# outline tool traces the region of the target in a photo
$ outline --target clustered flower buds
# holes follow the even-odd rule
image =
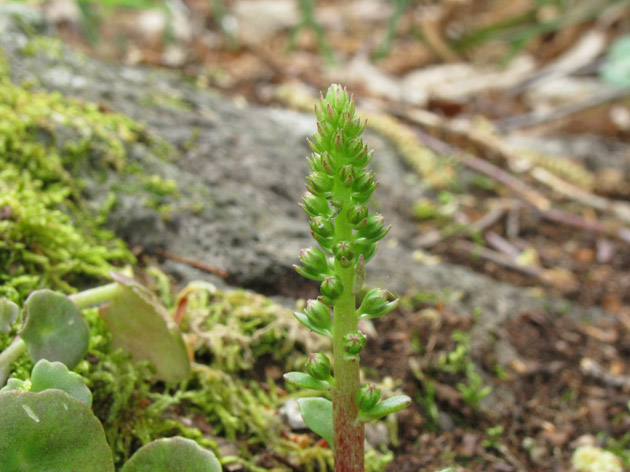
[[[388,290],[382,289],[373,289],[366,294],[358,310],[361,317],[368,318],[377,318],[389,313],[395,309],[398,305],[398,299],[393,299],[393,295]]]
[[[332,319],[329,307],[320,301],[318,300],[308,300],[306,307],[304,311],[306,315],[312,324],[323,330],[332,331]]]
[[[366,336],[358,331],[349,333],[344,336],[344,350],[349,354],[358,354],[362,350],[366,343]]]
[[[381,392],[379,388],[372,384],[368,384],[361,387],[357,394],[356,399],[358,405],[360,409],[365,412],[369,412],[376,405],[380,399]]]
[[[305,365],[307,372],[314,378],[318,380],[328,380],[331,376],[331,365],[330,361],[327,356],[322,353],[314,353],[309,355],[309,357]]]
[[[374,173],[366,168],[372,157],[372,152],[363,142],[361,135],[366,125],[354,116],[355,109],[354,102],[345,89],[333,84],[315,109],[317,120],[317,132],[308,143],[312,153],[308,161],[311,172],[307,178],[306,190],[300,206],[310,218],[311,234],[320,247],[303,249],[299,255],[300,265],[294,267],[303,276],[319,282],[321,295],[317,300],[308,300],[303,313],[295,313],[296,318],[304,325],[316,333],[332,338],[334,347],[334,376],[345,381],[338,383],[331,377],[331,360],[322,353],[310,354],[305,367],[308,374],[288,373],[284,378],[295,385],[316,390],[334,389],[334,398],[356,415],[357,422],[341,423],[351,417],[342,415],[334,419],[336,429],[354,428],[363,421],[374,419],[403,408],[411,399],[394,397],[380,403],[380,389],[370,384],[359,389],[359,355],[366,343],[366,336],[357,330],[359,318],[373,318],[383,316],[396,308],[398,302],[387,290],[373,289],[366,294],[358,308],[356,298],[364,283],[365,265],[374,256],[379,242],[390,231],[381,214],[369,212],[367,204],[377,185]],[[301,407],[306,424],[321,434],[330,424],[329,419],[322,419],[321,404],[311,410]],[[348,446],[347,455],[362,450],[362,442]],[[331,319],[331,308],[335,313]]]
[[[364,347],[366,343],[366,337],[362,332],[357,331],[346,334],[343,339],[345,355],[344,354],[344,359],[349,362],[359,362],[359,353]]]
[[[319,248],[311,247],[306,249],[302,249],[300,253],[300,261],[303,266],[296,266],[296,270],[305,277],[315,280],[323,280],[329,274],[329,269],[327,259],[323,252]]]

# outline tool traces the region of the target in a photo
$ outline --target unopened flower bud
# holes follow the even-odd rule
[[[320,301],[316,300],[308,300],[304,312],[313,325],[323,330],[332,330],[332,320],[330,308]]]
[[[366,310],[374,310],[379,308],[383,305],[388,302],[389,292],[385,289],[371,289],[365,296],[361,304],[361,309]]]
[[[323,238],[328,238],[334,234],[334,224],[330,219],[318,216],[311,219],[310,226],[312,231],[316,234]]]
[[[340,168],[339,173],[339,177],[343,185],[347,188],[351,188],[353,185],[355,177],[355,172],[353,166],[348,164]]]
[[[373,214],[366,217],[365,224],[361,223],[358,235],[360,237],[373,240],[379,240],[383,238],[389,231],[391,227],[385,227],[384,220],[383,216],[379,214]]]
[[[329,102],[327,105],[327,120],[331,123],[336,123],[338,115],[338,113]]]
[[[320,287],[320,290],[323,296],[332,301],[336,300],[340,297],[343,292],[343,285],[340,279],[336,276],[329,276],[325,278]]]
[[[329,175],[334,175],[335,171],[335,164],[333,159],[329,152],[324,152],[321,156],[321,164],[324,171],[325,172]]]
[[[374,190],[376,189],[377,185],[376,183],[372,183],[368,190],[360,192],[353,192],[351,198],[353,204],[364,204],[368,202]]]
[[[342,268],[348,268],[352,266],[354,262],[354,260],[352,259],[350,259],[344,256],[343,256],[338,259],[339,263]]]
[[[354,136],[358,136],[364,131],[367,121],[361,122],[360,118],[356,117],[352,122],[351,126],[352,130],[351,135]]]
[[[347,147],[347,153],[349,158],[354,161],[359,158],[364,149],[363,140],[359,137],[359,138],[352,139],[349,143]]]
[[[340,260],[344,258],[350,261],[354,260],[355,254],[355,248],[354,243],[347,241],[340,241],[333,246],[333,253],[336,259]]]
[[[348,130],[350,132],[354,135],[352,115],[346,110],[347,111],[345,111],[339,115],[339,120],[336,125],[343,129],[347,134]]]
[[[331,365],[330,361],[327,356],[322,353],[311,353],[305,365],[307,372],[313,377],[319,380],[328,380],[331,376]]]
[[[378,246],[378,242],[373,241],[362,238],[356,241],[357,252],[362,255],[366,263],[370,261],[376,252]]]
[[[316,195],[325,195],[332,191],[334,184],[334,180],[328,175],[323,172],[312,172],[307,179],[309,183],[308,188],[309,191]]]
[[[327,136],[331,134],[334,130],[335,128],[332,123],[329,122],[325,120],[323,121],[319,121],[317,122],[317,126],[318,134],[322,136]]]
[[[316,153],[312,153],[311,157],[306,159],[309,166],[313,172],[322,172],[323,168],[321,163],[322,159],[320,154]]]
[[[302,249],[299,257],[301,262],[305,269],[313,273],[318,274],[324,274],[328,273],[328,266],[327,259],[324,253],[320,249],[313,247],[309,247],[311,248]]]
[[[333,145],[335,150],[340,152],[343,151],[344,146],[345,142],[345,136],[342,130],[337,130],[334,135],[333,140]]]
[[[374,179],[375,177],[373,172],[369,171],[364,171],[355,176],[355,182],[352,189],[356,192],[364,192],[370,189],[374,183]]]
[[[306,214],[312,217],[321,216],[329,216],[332,212],[328,204],[327,200],[323,197],[319,197],[315,195],[310,192],[306,192],[303,196],[303,203],[300,205]]]
[[[321,106],[315,105],[314,109],[317,120],[318,121],[325,121],[326,119],[326,114],[322,108]]]
[[[366,343],[366,336],[362,333],[358,331],[349,333],[344,336],[344,351],[349,354],[358,354],[362,350]]]
[[[318,133],[317,133],[312,136],[312,141],[308,139],[307,138],[307,143],[310,149],[314,152],[320,152],[326,148],[324,144],[322,136]]]
[[[394,296],[387,290],[383,289],[373,289],[366,294],[358,310],[359,315],[368,318],[373,318],[382,316],[394,310],[398,305],[398,298],[392,301],[388,301]]]
[[[371,160],[373,155],[373,151],[369,149],[367,145],[364,145],[362,150],[358,153],[356,159],[355,157],[354,164],[358,167],[363,168],[367,166]]]
[[[361,386],[361,389],[357,392],[356,401],[358,406],[361,411],[367,412],[376,406],[380,399],[380,389],[372,384]]]
[[[347,214],[347,218],[350,223],[351,224],[356,226],[358,224],[367,217],[368,213],[367,208],[363,205],[356,205],[348,209]]]

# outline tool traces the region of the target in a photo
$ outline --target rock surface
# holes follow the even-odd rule
[[[59,92],[81,100],[96,102],[109,109],[126,114],[148,126],[149,132],[166,140],[176,151],[177,159],[165,161],[141,143],[129,144],[129,159],[148,170],[178,182],[180,196],[170,219],[165,220],[157,210],[146,207],[140,195],[118,193],[118,203],[111,215],[109,225],[133,246],[142,246],[148,253],[159,249],[225,269],[230,275],[224,280],[183,263],[166,260],[163,267],[183,283],[195,279],[207,279],[220,286],[241,286],[269,295],[296,298],[313,296],[317,289],[292,269],[300,249],[313,244],[305,216],[298,207],[307,171],[305,156],[309,153],[304,139],[315,131],[315,117],[286,110],[240,105],[207,89],[198,88],[168,72],[103,64],[62,48],[60,55],[41,52],[28,56],[21,52],[30,38],[5,9],[0,14],[0,45],[9,61],[13,82],[34,82],[37,88]],[[368,282],[385,286],[402,294],[415,290],[460,293],[451,307],[457,313],[469,315],[474,308],[481,312],[473,337],[476,352],[488,345],[490,331],[500,335],[502,324],[508,319],[526,311],[545,309],[560,310],[567,306],[563,300],[540,300],[526,290],[495,281],[464,268],[445,264],[426,266],[414,261],[411,242],[416,230],[410,215],[411,204],[422,194],[420,182],[403,163],[391,146],[378,135],[368,134],[364,140],[376,150],[373,166],[380,183],[374,204],[393,227],[391,234],[384,240],[377,256],[368,267]],[[91,181],[87,195],[98,202],[108,190],[116,188],[119,177],[110,171],[105,181]],[[566,314],[579,320],[609,315],[600,310],[572,307]],[[40,32],[50,31],[38,16],[13,8],[21,18]],[[511,347],[500,342],[494,346],[502,362],[509,360]]]

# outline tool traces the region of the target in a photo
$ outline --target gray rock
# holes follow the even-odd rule
[[[300,411],[298,401],[295,399],[289,399],[278,411],[279,415],[288,426],[293,430],[303,430],[307,428]]]

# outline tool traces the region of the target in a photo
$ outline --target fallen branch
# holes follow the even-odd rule
[[[540,216],[547,220],[586,230],[609,235],[618,238],[627,243],[630,243],[630,228],[618,228],[616,225],[606,224],[597,220],[583,218],[578,215],[560,210],[551,209],[549,210],[540,212]]]
[[[630,90],[626,89],[619,89],[607,90],[599,94],[578,102],[572,103],[544,112],[532,112],[524,114],[512,116],[492,122],[500,131],[508,131],[516,129],[531,127],[566,117],[579,112],[605,104],[612,101],[630,96]]]
[[[533,188],[517,179],[507,172],[493,164],[470,154],[457,149],[450,145],[419,130],[415,130],[419,139],[429,148],[438,153],[448,155],[471,169],[483,174],[505,185],[509,188],[516,194],[539,210],[548,210],[551,206],[551,202]]]
[[[611,200],[591,193],[581,189],[559,178],[547,170],[540,167],[534,167],[530,173],[535,179],[551,188],[555,191],[570,199],[590,207],[603,211],[609,212],[625,222],[630,223],[630,205],[624,202]]]
[[[156,251],[157,254],[168,259],[178,262],[186,264],[198,269],[212,274],[224,279],[229,276],[229,272],[226,270],[201,261],[194,259],[178,255],[171,252],[162,250],[158,248]]]
[[[501,253],[475,244],[464,240],[456,242],[456,248],[463,250],[473,255],[498,264],[521,273],[525,275],[537,277],[541,276],[544,270],[543,268],[531,265],[521,265],[516,262],[514,258]]]
[[[422,234],[414,240],[414,246],[420,248],[430,248],[450,237],[458,235],[470,235],[475,233],[484,231],[502,218],[505,214],[507,209],[503,204],[490,210],[483,216],[460,230],[452,232],[445,236],[442,231],[438,229],[434,229]]]

